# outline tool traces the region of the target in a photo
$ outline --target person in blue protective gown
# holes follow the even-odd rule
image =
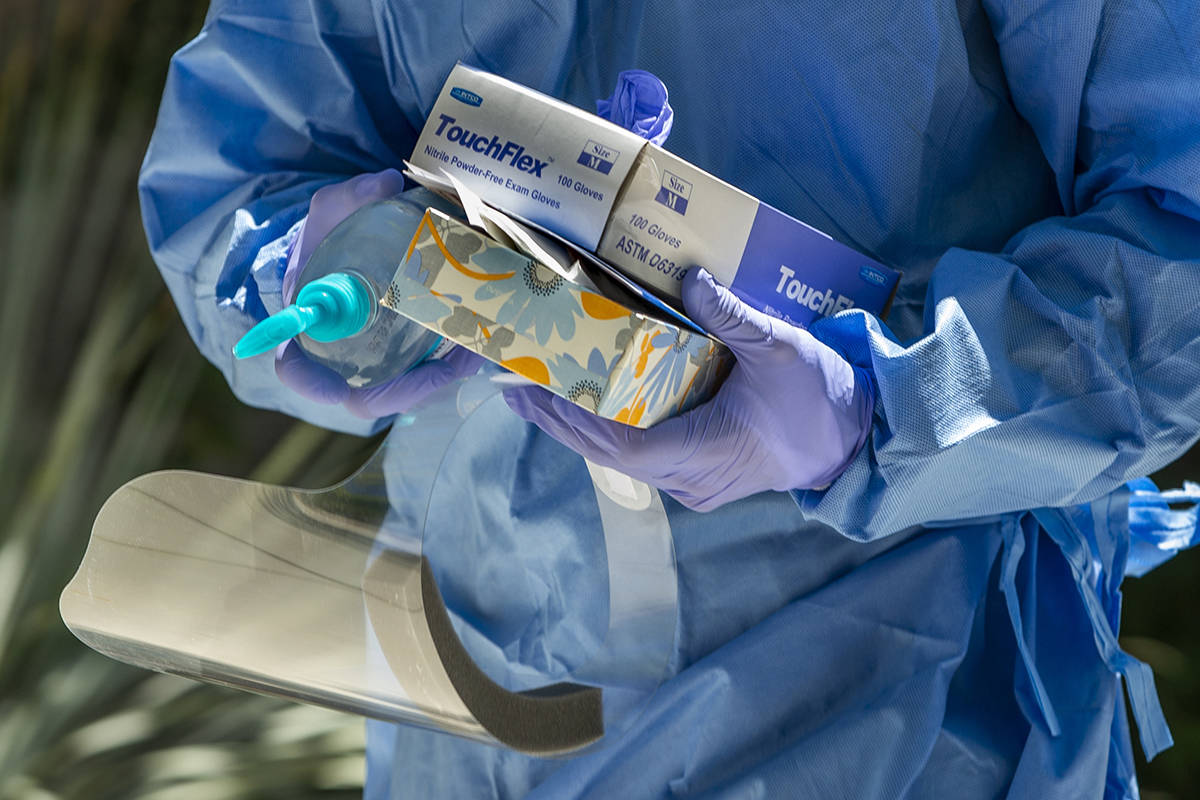
[[[283,276],[317,190],[401,164],[452,65],[459,59],[588,108],[630,66],[656,73],[671,90],[671,151],[904,273],[887,323],[851,309],[814,325],[799,351],[820,345],[821,374],[853,375],[846,391],[868,412],[832,475],[813,470],[796,486],[742,480],[765,464],[808,463],[806,410],[765,391],[755,398],[755,426],[789,435],[750,437],[742,459],[715,459],[718,436],[650,441],[677,454],[681,469],[641,475],[665,489],[679,568],[679,621],[670,677],[626,733],[578,758],[546,761],[413,728],[369,722],[367,797],[1137,797],[1123,682],[1148,756],[1171,744],[1147,669],[1116,647],[1121,578],[1154,565],[1172,545],[1154,528],[1169,511],[1138,478],[1179,457],[1200,434],[1200,129],[1200,18],[1185,1],[1091,0],[1068,4],[967,0],[855,6],[810,2],[759,5],[538,2],[217,2],[199,36],[175,56],[139,187],[153,253],[192,336],[244,400],[336,429],[366,434],[389,421],[360,419],[368,404],[312,399],[283,385],[270,358],[234,362],[231,345],[256,322],[284,305]],[[520,479],[472,494],[491,519],[576,512],[545,506],[537,486],[578,472],[579,458],[554,440],[619,465],[647,462],[646,443],[589,423],[531,393],[519,394],[495,439],[464,442],[480,465],[519,462]],[[693,456],[713,468],[688,471]]]

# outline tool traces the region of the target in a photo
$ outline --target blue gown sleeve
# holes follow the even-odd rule
[[[172,59],[157,123],[140,175],[139,190],[145,227],[151,250],[187,328],[203,354],[221,370],[239,398],[252,405],[280,410],[324,427],[365,434],[378,425],[355,418],[341,407],[317,404],[289,391],[277,380],[269,355],[236,362],[231,353],[234,342],[257,321],[281,307],[281,282],[290,245],[314,191],[324,185],[396,165],[411,152],[421,115],[414,100],[392,96],[369,4],[304,2],[218,2],[212,5],[200,34]]]
[[[873,434],[848,470],[825,491],[793,492],[804,513],[858,539],[874,539],[909,526],[1090,501],[1179,457],[1200,435],[1200,189],[1200,17],[1189,2],[1101,2],[1023,4],[989,0],[985,5],[1016,108],[1032,128],[1055,175],[1064,215],[1040,221],[1015,234],[999,254],[952,249],[939,260],[927,289],[924,336],[902,344],[877,320],[860,313],[843,314],[814,326],[813,333],[873,373],[877,386]]]

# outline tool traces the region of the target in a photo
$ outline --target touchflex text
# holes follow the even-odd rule
[[[823,292],[794,278],[796,271],[784,265],[780,265],[780,278],[775,291],[800,305],[825,316],[830,315],[854,306],[853,299],[827,289]]]
[[[467,130],[456,124],[456,118],[441,113],[435,134],[466,149],[500,162],[505,162],[517,170],[541,178],[543,169],[549,162],[535,158],[526,152],[526,148],[511,140],[503,140],[494,135],[489,139],[483,134]]]

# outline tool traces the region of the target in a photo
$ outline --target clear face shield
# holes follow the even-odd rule
[[[595,744],[626,727],[669,672],[677,619],[676,574],[670,527],[658,492],[610,470],[593,466],[533,431],[509,411],[492,379],[483,374],[445,389],[396,423],[380,450],[350,479],[329,489],[310,491],[183,471],[153,473],[131,481],[110,497],[97,517],[82,565],[60,598],[61,616],[76,636],[100,653],[137,666],[396,722],[415,724],[540,755],[566,754]]]

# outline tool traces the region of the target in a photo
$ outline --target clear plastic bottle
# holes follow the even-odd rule
[[[310,256],[297,281],[298,290],[293,304],[254,327],[235,347],[235,356],[242,358],[265,352],[293,336],[308,358],[339,373],[350,386],[365,388],[391,380],[430,358],[437,358],[452,347],[451,342],[379,304],[401,264],[427,206],[449,210],[445,202],[425,189],[413,189],[393,199],[376,202],[358,209],[332,230]]]

